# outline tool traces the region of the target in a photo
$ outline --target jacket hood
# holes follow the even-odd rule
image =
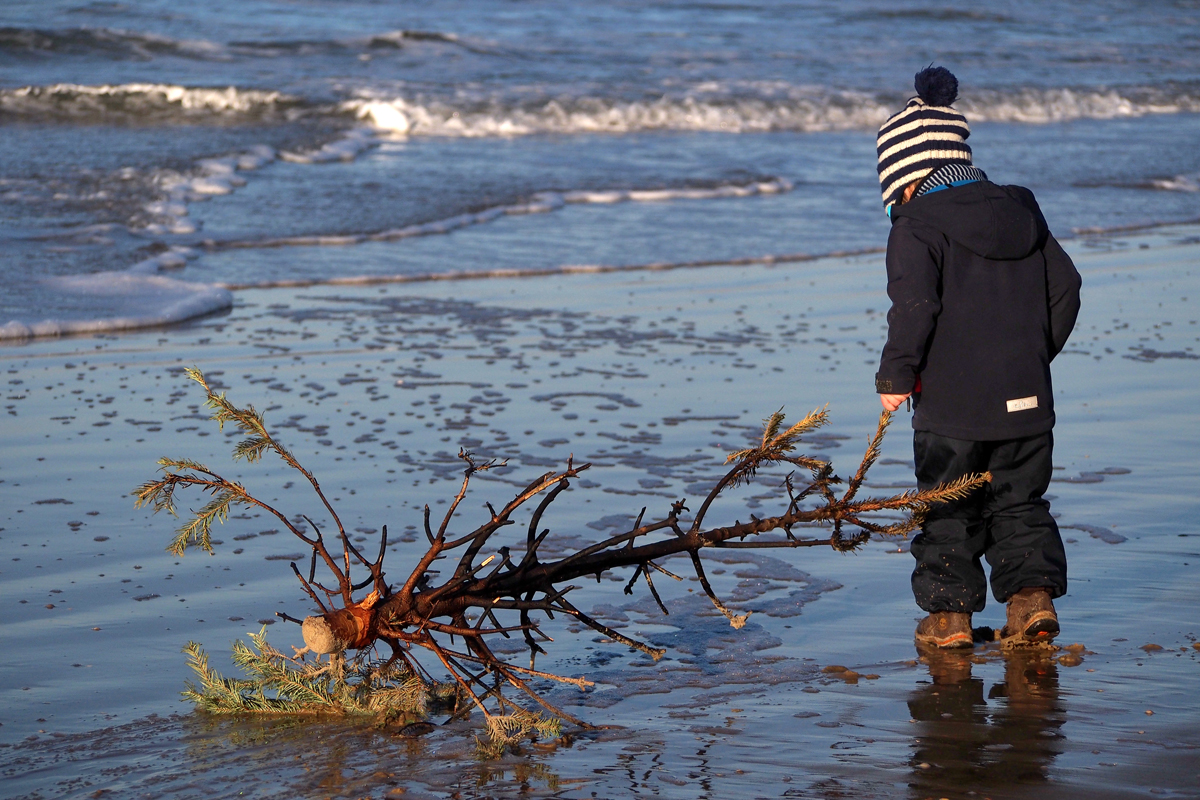
[[[985,180],[923,195],[891,209],[893,225],[899,217],[908,217],[920,221],[934,228],[978,255],[991,260],[1010,260],[1023,259],[1042,247],[1048,234],[1046,222],[1031,192],[1020,186],[1001,186]]]

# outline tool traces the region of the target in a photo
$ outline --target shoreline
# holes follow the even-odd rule
[[[779,265],[868,256],[885,252],[880,246],[815,253],[787,253],[725,258],[621,264],[564,264],[554,267],[506,268],[399,274],[368,274],[308,279],[282,279],[243,283],[220,282],[198,283],[159,274],[164,270],[171,272],[185,266],[197,254],[190,248],[177,248],[133,265],[128,270],[54,279],[65,291],[113,293],[112,281],[127,285],[131,304],[137,304],[139,292],[145,301],[156,294],[174,299],[147,317],[124,316],[82,320],[45,320],[27,323],[11,321],[0,326],[0,346],[33,340],[163,329],[200,320],[230,311],[237,305],[234,293],[256,290],[392,285],[527,278],[542,279],[560,276]],[[1126,236],[1151,240],[1187,237],[1200,223],[1200,219],[1107,227],[1071,229],[1071,238],[1062,240],[1068,251],[1078,255],[1089,248],[1110,246],[1115,239]],[[387,240],[383,234],[362,241]],[[330,242],[337,247],[346,243]]]

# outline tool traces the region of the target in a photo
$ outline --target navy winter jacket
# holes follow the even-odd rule
[[[955,438],[982,441],[1021,438],[1050,431],[1055,423],[1049,362],[1061,351],[1074,326],[1079,307],[1080,275],[1052,235],[1030,190],[980,181],[930,193],[894,207],[886,260],[891,308],[888,314],[888,336],[875,382],[878,393],[903,394],[914,390],[919,377],[921,390],[914,394],[913,428]]]

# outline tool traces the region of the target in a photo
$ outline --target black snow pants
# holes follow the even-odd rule
[[[1047,501],[1042,498],[1052,474],[1052,432],[1020,439],[997,441],[966,441],[919,430],[914,432],[915,466],[919,489],[925,490],[968,473],[990,471],[994,480],[965,500],[935,507],[910,545],[916,564],[911,581],[917,605],[926,611],[979,612],[985,607],[987,583],[980,559],[984,556],[991,568],[992,595],[1002,604],[1023,587],[1045,587],[1053,598],[1065,594],[1067,577],[1065,550]]]

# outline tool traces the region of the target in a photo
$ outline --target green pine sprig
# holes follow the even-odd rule
[[[432,695],[439,695],[437,688],[410,671],[366,663],[348,666],[342,655],[335,655],[327,663],[287,657],[269,645],[265,625],[259,632],[248,634],[250,641],[236,640],[232,646],[232,661],[247,677],[242,679],[225,677],[210,666],[207,653],[196,642],[189,642],[183,649],[199,683],[188,682],[182,695],[205,711],[216,714],[262,713],[269,714],[313,714],[395,716],[425,717]]]

